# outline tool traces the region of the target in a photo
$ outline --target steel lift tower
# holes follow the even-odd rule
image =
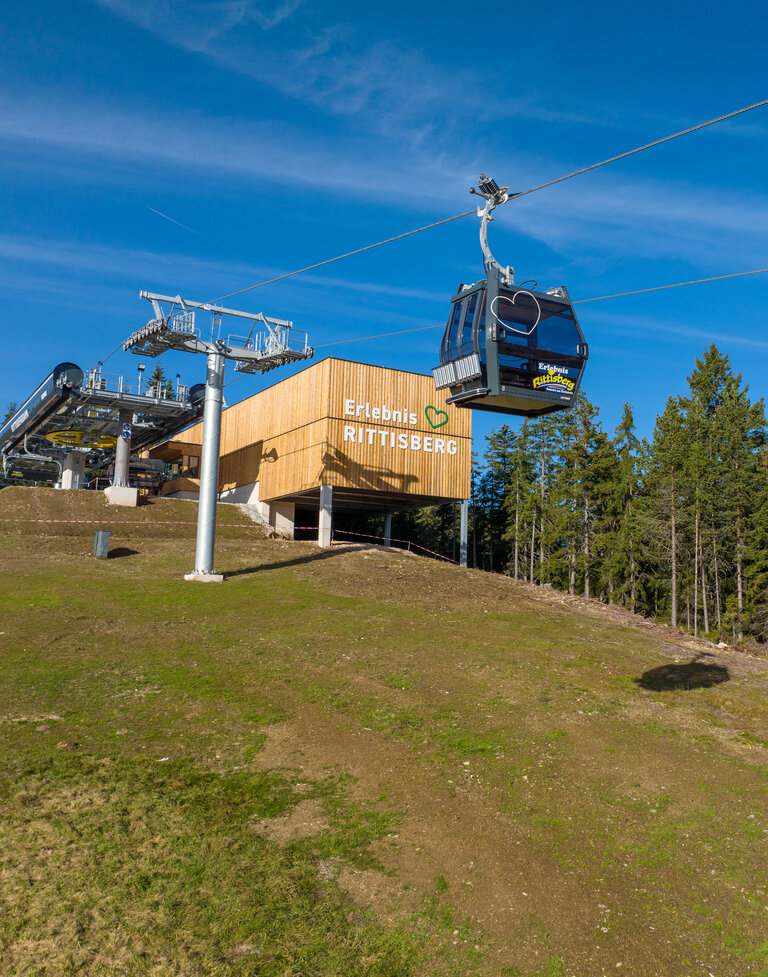
[[[224,376],[226,360],[234,360],[236,373],[262,373],[314,355],[306,334],[293,330],[292,322],[204,303],[186,301],[179,296],[173,297],[142,291],[140,297],[151,302],[155,315],[146,326],[129,336],[123,345],[125,350],[141,356],[156,357],[169,350],[206,354],[207,370],[203,424],[203,441],[200,468],[199,509],[194,572],[184,577],[189,580],[221,582],[224,576],[214,573],[214,551]],[[247,336],[229,335],[222,339],[222,319],[225,315],[250,321],[251,326]],[[210,338],[203,339],[195,320],[198,310],[211,313]]]

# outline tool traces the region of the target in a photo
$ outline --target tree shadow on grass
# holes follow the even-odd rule
[[[224,573],[224,578],[229,579],[240,576],[253,574],[265,571],[281,569],[311,563],[319,560],[323,560],[351,551],[352,547],[341,546],[320,550],[316,553],[272,563],[267,563]]]
[[[644,673],[641,677],[634,680],[636,684],[649,691],[690,690],[697,688],[707,688],[729,681],[730,677],[727,667],[702,661],[706,655],[697,655],[690,662],[683,664],[670,664],[659,666]]]

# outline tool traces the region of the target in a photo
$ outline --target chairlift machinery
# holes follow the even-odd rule
[[[66,362],[57,364],[30,396],[0,428],[0,450],[4,454],[24,444],[27,437],[35,432],[49,420],[64,409],[73,391],[78,388],[85,374],[76,364]]]
[[[481,218],[480,235],[486,278],[471,285],[462,285],[451,300],[452,306],[440,347],[440,365],[432,370],[436,389],[450,388],[447,402],[460,407],[531,417],[569,408],[577,395],[588,356],[588,348],[566,289],[562,286],[538,292],[535,284],[514,285],[514,268],[501,266],[488,247],[487,227],[494,209],[514,196],[507,187],[500,188],[493,179],[481,175],[478,188],[470,191],[484,198],[485,204],[477,210]]]
[[[114,457],[120,431],[120,418],[130,421],[132,451],[139,452],[172,435],[200,417],[203,411],[204,384],[184,385],[178,376],[175,385],[168,383],[163,389],[145,388],[125,377],[103,374],[100,366],[86,373],[74,363],[65,362],[57,365],[0,429],[0,472],[6,480],[59,481],[67,457],[81,456],[85,469],[108,466]]]

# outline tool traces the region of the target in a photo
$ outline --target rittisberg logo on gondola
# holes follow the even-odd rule
[[[541,371],[547,371],[533,379],[533,386],[536,390],[541,387],[554,391],[572,392],[575,386],[575,382],[567,377],[568,369],[554,364],[539,362],[538,366]]]
[[[455,455],[459,447],[455,439],[419,433],[398,431],[368,426],[366,422],[370,421],[416,427],[419,423],[418,415],[406,409],[395,409],[386,404],[373,405],[369,402],[359,403],[349,397],[344,399],[344,416],[355,420],[354,424],[344,424],[344,442],[363,444],[385,448],[439,454]],[[447,422],[448,418],[446,413],[429,406],[425,411],[426,420],[432,428],[440,427]]]

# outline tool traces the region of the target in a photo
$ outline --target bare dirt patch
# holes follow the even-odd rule
[[[354,797],[361,801],[384,793],[404,812],[402,822],[371,849],[389,874],[337,864],[339,883],[357,902],[388,920],[405,911],[415,912],[423,908],[425,895],[435,895],[438,879],[444,879],[456,924],[476,924],[492,938],[499,958],[515,959],[517,966],[534,969],[543,960],[541,926],[548,934],[544,942],[578,942],[584,926],[595,928],[599,922],[598,899],[568,876],[545,851],[532,852],[530,836],[502,812],[503,796],[472,783],[459,763],[453,774],[426,770],[419,762],[418,750],[367,731],[344,728],[311,708],[305,708],[296,725],[272,727],[263,752],[257,760],[260,765],[299,769],[303,776],[319,777],[331,770],[343,770],[355,777]],[[579,920],[561,912],[560,904],[592,905]]]
[[[49,713],[34,715],[6,715],[0,716],[0,723],[44,723],[56,721],[60,721],[61,717],[55,714]]]
[[[328,830],[329,826],[323,816],[322,803],[316,799],[307,799],[300,802],[284,817],[264,819],[254,822],[251,826],[253,831],[283,847],[293,841],[300,839],[314,837],[323,831]]]

